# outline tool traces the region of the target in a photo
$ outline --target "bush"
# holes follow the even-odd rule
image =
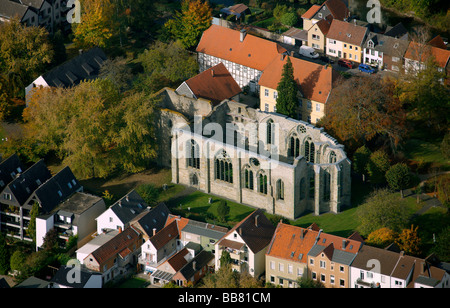
[[[376,184],[384,184],[386,180],[385,175],[388,170],[390,166],[389,158],[387,154],[382,150],[378,150],[370,155],[369,161],[367,166],[367,170],[371,183]]]
[[[291,27],[295,25],[298,21],[298,19],[296,13],[292,12],[288,12],[290,13],[285,13],[281,18],[281,23],[287,26]]]
[[[157,204],[158,203],[159,193],[160,195],[159,189],[154,186],[156,185],[150,184],[143,184],[139,186],[138,186],[136,190],[137,192],[144,200],[148,205],[153,206]]]

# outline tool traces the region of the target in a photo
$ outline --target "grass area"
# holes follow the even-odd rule
[[[253,25],[258,27],[267,29],[270,26],[276,21],[275,17],[270,17],[270,18],[259,21],[254,22]]]
[[[126,280],[118,284],[113,286],[115,288],[145,288],[150,283],[146,280],[141,278],[133,277],[131,278]]]

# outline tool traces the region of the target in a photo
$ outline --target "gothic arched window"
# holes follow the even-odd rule
[[[188,150],[188,166],[191,167],[198,169],[200,169],[200,153],[199,146],[195,141],[191,139],[189,143],[188,141],[189,152]]]
[[[219,180],[225,181],[229,183],[233,183],[233,169],[231,159],[230,159],[225,151],[222,152],[222,153],[217,156],[216,155],[214,166],[215,164],[215,177],[218,181]]]

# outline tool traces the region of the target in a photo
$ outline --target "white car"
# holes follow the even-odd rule
[[[315,59],[319,57],[319,55],[314,49],[314,48],[306,46],[301,46],[299,50],[300,55],[307,56],[305,57],[313,58]]]

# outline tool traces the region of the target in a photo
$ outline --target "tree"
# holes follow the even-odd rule
[[[119,25],[116,14],[117,8],[117,2],[112,0],[81,0],[81,23],[72,22],[72,30],[74,37],[74,43],[78,46],[84,48],[89,48],[97,46],[100,47],[107,47],[111,38],[119,33]]]
[[[355,151],[353,158],[353,167],[356,173],[363,175],[362,176],[363,181],[365,181],[365,175],[367,171],[367,165],[369,161],[370,155],[373,153],[364,145],[363,145]]]
[[[8,272],[10,268],[10,255],[8,247],[5,236],[1,233],[0,234],[0,275],[6,275]]]
[[[195,0],[183,0],[181,5],[182,9],[175,14],[174,18],[166,22],[164,26],[172,36],[174,39],[179,40],[184,47],[188,49],[197,45],[202,34],[206,30],[211,26],[212,14],[212,10],[208,2],[209,1]]]
[[[435,244],[432,249],[433,253],[435,253],[441,261],[446,262],[450,262],[450,225],[448,225],[436,236],[436,240]]]
[[[385,175],[390,167],[389,157],[385,152],[381,150],[377,150],[370,155],[368,164],[367,165],[367,171],[370,180],[372,184],[383,184],[386,180]]]
[[[225,221],[226,217],[229,213],[230,212],[230,208],[225,200],[221,200],[217,209],[217,211],[219,218],[221,221]]]
[[[366,236],[372,232],[381,228],[388,228],[396,232],[398,232],[403,229],[409,218],[406,200],[401,198],[396,194],[391,192],[387,189],[380,189],[371,193],[365,202],[365,203],[358,207],[356,214],[360,223],[358,230],[363,236]]]
[[[208,273],[203,279],[203,283],[202,288],[239,288],[239,273],[232,270],[231,264],[227,264],[220,267],[219,270],[213,273]]]
[[[389,228],[384,227],[371,232],[368,236],[366,242],[369,245],[377,246],[378,247],[383,248],[394,242],[398,234]]]
[[[158,41],[138,56],[138,59],[142,64],[144,71],[138,78],[136,88],[146,93],[150,94],[160,90],[162,88],[167,86],[172,87],[177,86],[182,82],[194,76],[198,73],[198,64],[196,58],[184,48],[182,44],[178,42],[163,43]]]
[[[110,58],[103,62],[100,68],[99,78],[103,78],[108,79],[113,82],[115,86],[121,90],[128,89],[131,80],[133,76],[132,77],[131,69],[127,66],[126,59],[122,57],[118,57],[112,60]]]
[[[27,233],[33,241],[34,242],[36,242],[36,218],[39,214],[39,204],[36,202],[35,201],[30,212],[30,220],[27,231],[26,230]]]
[[[23,250],[17,249],[12,255],[10,260],[10,264],[11,270],[19,272],[21,272],[24,270],[24,266],[27,258],[27,254],[22,251]]]
[[[311,278],[306,277],[308,276],[302,276],[296,280],[299,287],[300,288],[325,288],[324,284],[318,280],[314,280]]]
[[[421,250],[420,251],[421,240],[418,235],[418,225],[415,229],[413,225],[408,229],[403,229],[401,233],[397,236],[399,237],[395,241],[399,248],[407,254],[414,255],[416,256],[420,254]]]
[[[159,197],[160,192],[159,191],[155,186],[154,184],[143,184],[139,186],[138,186],[136,190],[140,196],[144,199],[145,202],[150,205],[156,205]]]
[[[285,115],[295,119],[297,118],[298,98],[297,99],[298,86],[294,78],[294,71],[292,63],[289,57],[287,57],[287,60],[283,67],[282,76],[277,88],[277,93],[278,93],[276,106],[277,112]]]
[[[24,88],[44,70],[46,64],[49,64],[53,58],[53,53],[52,46],[49,40],[48,33],[43,27],[29,27],[22,25],[18,19],[13,19],[0,25],[0,102],[9,101],[16,97],[25,98]]]
[[[287,12],[289,13],[285,13],[281,18],[281,23],[287,26],[291,27],[295,25],[298,21],[298,18],[296,13],[294,12]]]
[[[407,165],[403,163],[397,163],[389,168],[385,175],[387,181],[390,188],[394,190],[400,190],[402,199],[404,197],[403,192],[403,190],[407,188],[409,186],[411,177],[410,176],[410,171]]]
[[[58,240],[58,231],[55,229],[57,228],[53,228],[48,231],[47,232],[43,240],[43,244],[42,246],[45,252],[51,253],[56,251],[59,247]]]
[[[403,103],[399,100],[395,92],[395,83],[390,79],[373,76],[368,77],[356,77],[340,81],[334,89],[325,108],[325,116],[321,119],[326,130],[331,133],[350,148],[356,148],[377,137],[388,144],[394,152],[397,146],[404,136],[406,132],[405,122],[406,118],[406,113],[403,107]]]
[[[220,258],[220,266],[226,266],[230,264],[231,264],[231,259],[229,251],[223,250]]]

